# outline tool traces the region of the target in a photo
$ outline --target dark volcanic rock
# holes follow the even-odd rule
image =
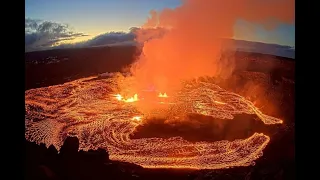
[[[198,179],[244,179],[248,180],[253,179],[295,179],[295,163],[293,157],[280,157],[272,158],[273,155],[281,151],[283,143],[290,140],[292,129],[288,128],[283,128],[279,130],[282,133],[277,133],[273,136],[275,141],[271,141],[264,152],[264,156],[258,159],[255,166],[241,167],[237,167],[228,169],[212,170],[159,169],[145,169],[140,166],[130,163],[109,160],[107,151],[103,149],[91,150],[87,152],[78,149],[78,141],[76,137],[68,137],[61,150],[65,152],[57,154],[57,151],[54,146],[49,146],[48,150],[44,145],[37,145],[34,143],[26,141],[26,169],[25,178],[30,180],[45,179],[57,180],[72,179],[82,180],[93,179],[97,180],[102,179],[126,179],[130,180],[143,179],[164,179],[168,180],[172,179],[177,180],[181,179],[185,180]]]
[[[63,155],[73,155],[77,153],[79,148],[79,142],[78,138],[74,137],[67,137],[62,146],[60,150],[60,154]]]

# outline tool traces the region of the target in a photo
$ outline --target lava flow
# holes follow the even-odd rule
[[[151,138],[131,139],[130,135],[134,133],[137,127],[146,122],[148,118],[159,112],[153,111],[146,113],[138,109],[136,105],[146,100],[138,94],[131,98],[125,99],[116,92],[118,79],[114,77],[109,79],[91,80],[87,78],[78,80],[61,85],[32,89],[25,92],[26,112],[25,122],[26,126],[25,138],[38,143],[44,142],[48,147],[51,143],[59,148],[66,136],[78,136],[80,143],[80,148],[86,150],[99,147],[108,149],[111,159],[135,163],[148,168],[181,168],[212,169],[225,168],[235,166],[247,166],[251,164],[262,155],[262,151],[271,139],[262,133],[256,133],[246,139],[240,139],[233,141],[201,142],[189,142],[180,137],[173,137],[168,139],[158,138]],[[234,114],[256,114],[266,124],[273,124],[282,123],[282,120],[264,114],[249,101],[239,95],[226,91],[214,84],[206,82],[198,82],[190,81],[179,91],[174,94],[160,94],[168,98],[168,107],[160,110],[168,120],[191,113],[197,113],[227,120],[232,119]],[[127,103],[138,100],[134,103]]]

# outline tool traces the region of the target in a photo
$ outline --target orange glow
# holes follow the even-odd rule
[[[167,98],[168,97],[166,93],[162,94],[161,91],[158,96],[158,97],[163,98]]]
[[[138,97],[138,96],[136,93],[134,96],[124,100],[124,102],[135,102],[139,100]]]
[[[122,101],[123,97],[119,94],[118,94],[114,96],[116,97],[116,99],[120,101]]]
[[[136,41],[143,44],[143,51],[136,61],[130,68],[132,76],[125,77],[118,74],[106,79],[86,81],[91,78],[85,78],[55,86],[32,89],[25,92],[26,113],[25,120],[25,136],[27,140],[48,145],[52,144],[58,147],[62,146],[62,141],[65,135],[78,136],[80,143],[80,149],[87,150],[91,148],[102,147],[108,148],[111,160],[126,161],[150,168],[178,168],[211,169],[229,168],[235,166],[248,166],[253,164],[256,159],[262,156],[262,151],[270,141],[270,137],[261,133],[255,133],[247,139],[239,139],[232,141],[202,142],[189,142],[181,137],[161,138],[149,138],[131,139],[131,135],[136,131],[138,126],[154,117],[161,116],[169,123],[183,119],[190,114],[199,114],[223,120],[233,119],[236,114],[254,114],[265,124],[282,124],[283,120],[265,114],[260,110],[249,100],[238,94],[227,91],[215,84],[198,80],[201,77],[212,77],[225,79],[232,74],[235,66],[242,62],[236,61],[232,55],[226,58],[221,58],[221,52],[224,46],[222,38],[232,38],[234,23],[239,19],[244,19],[248,21],[258,23],[270,29],[274,28],[277,22],[294,23],[294,0],[255,1],[249,0],[184,0],[182,5],[174,9],[165,9],[161,11],[151,11],[151,16],[136,34]],[[161,37],[145,40],[145,31],[154,34],[165,31]],[[148,87],[152,87],[150,91],[139,92]],[[138,93],[128,98],[123,96],[133,93]],[[157,96],[154,92],[166,92]]]
[[[233,48],[232,42],[225,44],[223,38],[234,38],[234,24],[240,19],[259,24],[269,30],[276,28],[278,23],[282,23],[294,24],[294,0],[275,0],[271,1],[251,0],[184,0],[181,6],[173,9],[167,8],[160,11],[152,10],[141,29],[136,32],[137,37],[137,41],[143,43],[143,52],[140,56],[135,64],[131,67],[131,71],[137,80],[137,89],[142,89],[151,83],[160,91],[166,90],[168,93],[180,89],[180,81],[204,76],[211,76],[225,78],[229,77],[232,73],[235,66],[244,62],[235,61],[232,54],[227,58],[221,58],[221,52],[225,46]],[[145,41],[150,34],[157,37],[149,40]],[[164,34],[159,37],[158,34]],[[249,36],[245,34],[242,36]]]
[[[141,121],[141,118],[143,117],[139,116],[134,116],[132,119],[132,120]]]
[[[219,101],[218,101],[213,101],[214,103],[221,104],[227,104]]]
[[[80,149],[87,150],[95,146],[107,147],[111,159],[135,163],[147,168],[178,168],[211,169],[227,168],[234,166],[247,166],[262,155],[262,151],[270,140],[269,136],[259,133],[254,133],[250,138],[231,141],[203,142],[189,142],[179,137],[173,137],[169,139],[155,138],[130,139],[130,135],[135,132],[137,127],[142,124],[155,114],[162,114],[168,123],[189,113],[197,113],[222,119],[232,119],[235,114],[255,114],[266,124],[275,124],[284,123],[280,119],[263,114],[252,102],[237,94],[227,91],[212,83],[190,81],[177,93],[170,96],[171,102],[167,104],[168,108],[156,109],[152,111],[143,111],[138,108],[139,103],[125,103],[119,94],[115,95],[114,91],[105,89],[117,89],[119,80],[117,77],[92,81],[85,81],[91,78],[80,79],[60,85],[29,90],[25,92],[26,112],[26,117],[25,121],[26,127],[25,135],[26,139],[39,143],[52,144],[60,148],[64,134],[76,135],[80,142]],[[132,98],[137,99],[138,95]]]
[[[119,94],[115,95],[115,96],[118,101],[128,102],[127,103],[135,102],[139,100],[138,98],[138,94],[135,94],[134,96],[127,99],[123,99],[123,97]]]

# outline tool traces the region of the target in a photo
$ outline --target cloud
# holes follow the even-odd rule
[[[143,29],[135,27],[129,28],[129,32],[109,32],[96,36],[93,38],[83,42],[81,42],[70,44],[62,44],[54,48],[70,48],[89,47],[103,46],[122,45],[142,45],[143,43],[156,38],[160,38],[169,30],[162,28],[155,28]]]
[[[141,28],[135,27],[130,28],[128,32],[108,32],[94,37],[86,41],[69,44],[61,43],[63,41],[68,40],[72,40],[78,37],[87,36],[86,34],[72,31],[70,27],[67,25],[54,22],[25,18],[25,51],[31,51],[51,49],[74,48],[105,46],[124,46],[128,45],[133,46],[138,45],[142,45],[154,39],[161,39],[166,33],[170,32],[170,28],[157,27],[155,28],[145,26]],[[248,41],[235,40],[231,49],[236,50],[254,52],[277,55],[287,57],[294,58],[295,50],[294,48],[287,46],[283,46],[274,44],[256,43]]]
[[[135,37],[135,36],[133,33],[129,32],[130,33],[120,32],[109,32],[107,33],[106,33],[96,36],[93,38],[86,41],[70,44],[62,44],[56,47],[57,48],[70,48],[89,47],[103,46],[107,45],[128,44],[134,45]]]
[[[25,21],[25,51],[41,50],[50,48],[51,47],[63,41],[68,40],[72,40],[78,37],[87,36],[86,34],[82,33],[77,33],[71,30],[71,28],[67,25],[54,22],[38,20],[34,19],[26,18]]]
[[[83,33],[75,32],[66,24],[63,24],[55,22],[26,18],[25,21],[25,52],[32,51],[65,48],[71,48],[90,47],[112,45],[136,45],[144,42],[154,38],[161,37],[165,32],[165,30],[160,28],[146,29],[142,29],[135,27],[130,28],[129,32],[108,32],[94,37],[86,41],[74,43],[61,43],[64,41],[69,40],[73,40],[79,37],[89,36]]]
[[[133,33],[115,32],[111,32],[109,33],[108,33],[97,36],[90,40],[85,43],[89,46],[96,46],[110,44],[129,41],[134,41],[135,37]]]

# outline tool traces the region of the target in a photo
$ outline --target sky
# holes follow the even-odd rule
[[[25,0],[25,15],[26,19],[49,21],[64,24],[68,24],[72,31],[85,34],[72,39],[74,42],[86,40],[111,31],[117,32],[121,31],[128,32],[131,27],[140,27],[145,23],[150,11],[154,9],[156,10],[160,10],[164,8],[174,8],[178,6],[182,3],[181,0],[66,0]],[[294,46],[295,44],[295,24],[279,24],[274,30],[268,31],[258,24],[253,24],[244,20],[240,19],[234,24],[234,38],[238,39],[276,44]],[[243,33],[248,27],[254,27],[254,32],[249,34]]]
[[[84,32],[92,35],[96,35],[110,31],[129,31],[129,27],[136,27],[140,26],[144,23],[152,9],[160,10],[167,7],[174,8],[180,4],[180,0],[70,0],[66,1],[62,0],[26,0],[25,6],[26,17],[34,19],[40,19],[70,24],[77,31]]]

